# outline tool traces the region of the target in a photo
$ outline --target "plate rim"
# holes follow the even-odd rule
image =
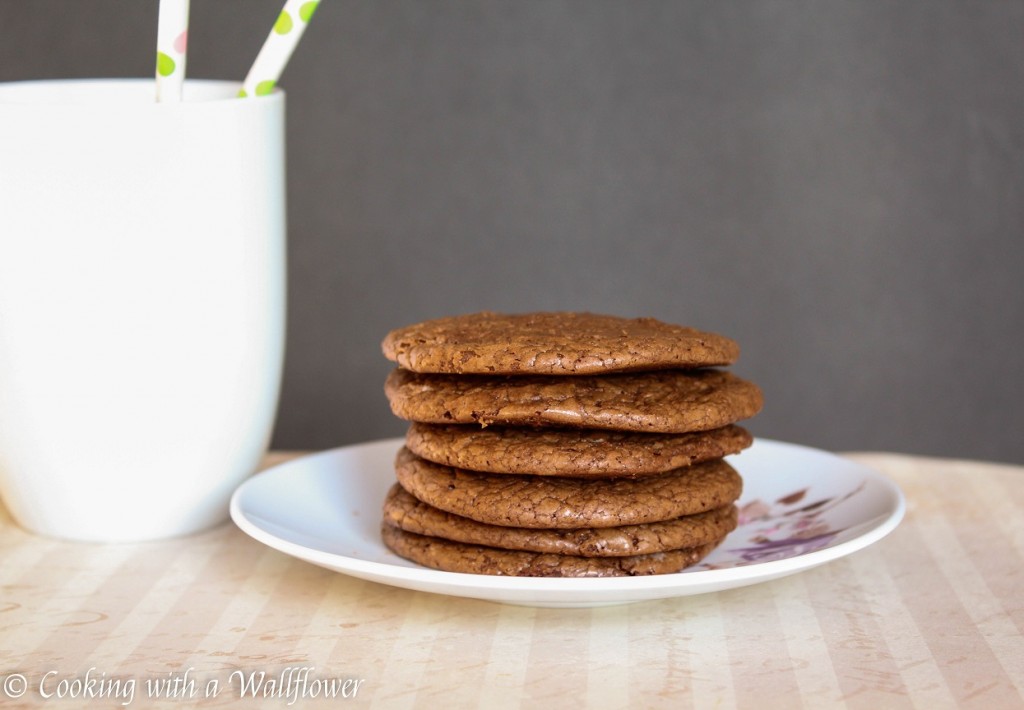
[[[612,603],[704,593],[760,583],[810,569],[861,550],[883,539],[899,525],[906,513],[906,498],[899,486],[886,475],[864,464],[822,449],[763,437],[755,437],[754,445],[810,455],[824,455],[855,469],[883,488],[890,504],[887,513],[862,523],[871,527],[849,540],[791,557],[720,569],[687,571],[669,574],[631,577],[568,578],[515,577],[443,571],[417,565],[413,567],[329,552],[285,539],[263,528],[252,518],[259,518],[243,509],[243,497],[270,477],[287,475],[288,469],[307,466],[315,460],[334,458],[373,448],[399,448],[404,442],[403,436],[365,441],[298,456],[258,472],[238,485],[230,498],[229,513],[235,525],[256,541],[289,556],[351,576],[393,586],[444,594],[507,602],[513,597],[531,603],[579,601],[579,605],[592,605],[607,597],[616,599]],[[620,599],[622,594],[630,594],[630,599]]]

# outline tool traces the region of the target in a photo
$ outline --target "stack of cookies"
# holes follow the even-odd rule
[[[496,314],[480,313],[425,322],[390,332],[382,343],[385,356],[398,364],[384,386],[393,412],[411,423],[395,464],[397,480],[385,500],[382,533],[386,545],[398,555],[435,569],[499,575],[576,577],[645,575],[680,571],[705,557],[736,526],[735,502],[742,490],[741,476],[722,458],[748,447],[753,438],[735,422],[756,414],[763,401],[758,387],[720,368],[734,363],[739,348],[727,337],[653,320],[573,313]]]

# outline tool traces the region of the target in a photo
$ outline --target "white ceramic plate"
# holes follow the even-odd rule
[[[286,462],[248,479],[233,493],[231,517],[244,532],[266,545],[303,560],[359,578],[409,589],[532,606],[579,607],[615,604],[711,592],[767,581],[840,558],[878,541],[897,526],[905,511],[904,497],[896,485],[876,471],[826,452],[792,444],[758,439],[750,449],[728,459],[744,478],[739,527],[702,563],[681,573],[619,578],[518,578],[445,572],[427,569],[398,557],[384,547],[380,538],[381,506],[387,490],[394,481],[393,458],[402,441],[393,439],[339,448]]]

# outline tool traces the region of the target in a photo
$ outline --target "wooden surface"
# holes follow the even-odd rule
[[[0,509],[0,706],[154,707],[150,693],[174,694],[165,707],[240,707],[529,708],[562,705],[599,708],[690,707],[1024,708],[1024,467],[877,454],[849,455],[887,474],[902,487],[908,498],[908,517],[890,537],[852,556],[781,580],[720,593],[590,610],[533,609],[408,591],[357,580],[303,563],[258,544],[229,524],[197,536],[164,542],[129,545],[76,544],[37,537],[20,530]],[[241,685],[259,678],[278,681],[281,697],[241,698]],[[335,690],[353,695],[342,703],[323,699],[324,683],[333,680]]]

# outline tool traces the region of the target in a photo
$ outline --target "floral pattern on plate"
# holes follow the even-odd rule
[[[243,531],[266,545],[303,560],[359,578],[408,589],[515,604],[548,607],[589,607],[709,593],[768,581],[844,557],[880,540],[897,526],[905,510],[903,495],[895,484],[869,468],[827,452],[795,444],[759,439],[735,461],[747,492],[741,502],[742,524],[698,567],[675,574],[606,578],[520,578],[445,572],[421,567],[395,556],[380,542],[379,515],[374,514],[394,480],[394,456],[403,442],[398,438],[343,447],[291,460],[250,478],[236,490],[231,503],[231,516]]]
[[[830,523],[828,513],[842,505],[862,491],[865,485],[864,481],[844,495],[809,499],[810,488],[801,488],[770,502],[757,498],[740,504],[737,528],[713,557],[691,568],[693,571],[723,569],[794,557],[828,547],[846,528],[833,528]]]

